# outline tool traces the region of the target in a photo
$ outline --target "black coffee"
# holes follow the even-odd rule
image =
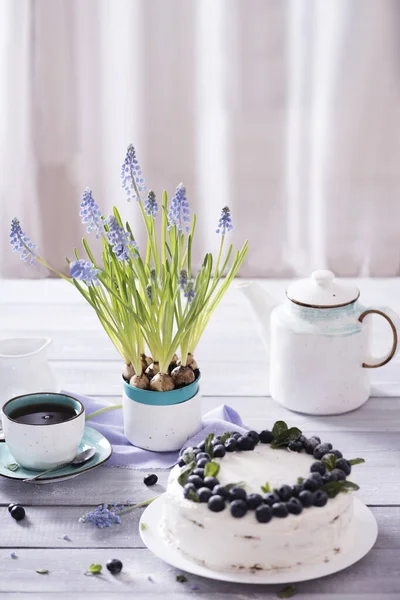
[[[61,423],[70,419],[77,415],[76,414],[75,410],[69,406],[52,403],[42,403],[34,405],[17,408],[8,414],[10,418],[20,423],[35,425],[48,425]]]

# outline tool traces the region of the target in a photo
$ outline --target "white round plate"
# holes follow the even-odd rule
[[[160,523],[162,514],[163,494],[150,504],[142,515],[139,529],[142,540],[149,550],[155,555],[171,565],[189,573],[212,579],[249,584],[279,584],[297,582],[323,577],[345,569],[361,559],[369,552],[375,543],[378,533],[378,527],[374,516],[369,509],[358,499],[354,497],[354,516],[352,524],[354,531],[354,541],[342,544],[340,553],[329,555],[329,562],[323,562],[267,572],[263,571],[249,572],[219,572],[198,564],[183,554],[166,541],[161,532]],[[146,523],[142,530],[141,523]]]

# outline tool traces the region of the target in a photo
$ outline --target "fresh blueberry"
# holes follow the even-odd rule
[[[306,443],[307,439],[307,437],[306,436],[302,434],[303,435],[300,435],[299,440],[299,442],[300,440],[303,445]]]
[[[273,441],[274,437],[273,433],[271,431],[267,430],[264,430],[260,432],[259,436],[261,443],[270,443]]]
[[[247,436],[241,436],[237,441],[239,451],[240,450],[245,451],[249,451],[254,449],[255,445],[255,444],[252,438]]]
[[[272,509],[273,516],[280,518],[285,518],[288,514],[288,508],[286,504],[281,502],[280,502],[273,504]]]
[[[343,458],[339,458],[336,463],[336,468],[342,470],[345,474],[346,476],[350,474],[351,472],[351,466],[349,462],[345,459]]]
[[[323,484],[322,475],[319,474],[321,473],[316,472],[312,472],[308,478],[314,480],[317,484],[318,487],[322,487]]]
[[[299,499],[293,497],[287,502],[287,506],[289,513],[296,515],[300,514],[302,512],[303,508],[303,507]]]
[[[263,499],[261,495],[256,493],[252,493],[247,496],[247,505],[250,510],[254,510],[263,503]]]
[[[228,438],[225,443],[225,450],[228,452],[234,452],[237,448],[237,440],[233,437],[229,438]]]
[[[311,491],[307,490],[303,490],[299,495],[299,499],[303,507],[307,508],[313,505],[313,495]]]
[[[258,522],[263,523],[267,523],[271,520],[272,516],[272,509],[269,505],[263,504],[256,508],[255,513],[256,518]]]
[[[197,462],[202,459],[207,459],[209,462],[211,459],[211,458],[209,454],[205,452],[200,452],[196,457],[196,462]]]
[[[313,479],[311,477],[307,479],[303,482],[303,485],[305,490],[314,491],[318,489],[318,487],[320,487],[317,482]]]
[[[196,464],[197,468],[203,468],[211,461],[208,459],[204,459],[206,458],[198,460]]]
[[[320,460],[324,455],[329,453],[332,448],[332,444],[328,443],[324,443],[322,444],[318,444],[314,449],[313,456],[318,460]]]
[[[233,438],[237,440],[241,437],[242,437],[242,434],[238,432],[234,432],[232,435]]]
[[[292,495],[292,490],[291,486],[287,485],[283,485],[277,490],[276,491],[282,501],[287,501]]]
[[[303,441],[304,447],[305,449],[308,454],[313,454],[315,447],[321,443],[321,441],[318,437],[314,436],[313,436],[309,438],[304,442]]]
[[[240,500],[238,499],[246,500],[247,496],[246,492],[243,488],[239,487],[234,487],[229,490],[228,495],[229,501],[231,502],[235,500]]]
[[[201,486],[202,488],[205,484],[203,479],[197,475],[190,475],[187,480],[187,483],[192,483],[198,490]]]
[[[123,563],[118,559],[112,559],[107,562],[106,566],[109,572],[114,575],[120,573],[123,567]]]
[[[292,494],[294,497],[298,497],[299,493],[304,490],[304,486],[301,484],[295,484],[292,488]]]
[[[198,449],[203,452],[205,449],[205,440],[204,440],[200,442],[197,446]]]
[[[260,436],[256,431],[252,430],[250,431],[248,431],[246,435],[252,438],[256,445],[257,444],[258,444],[260,440]]]
[[[303,443],[298,440],[290,442],[289,442],[288,446],[289,450],[296,452],[301,452],[303,449]]]
[[[336,481],[341,481],[346,479],[346,475],[345,472],[338,468],[336,468],[331,471],[331,475],[334,476]]]
[[[143,481],[146,486],[152,486],[156,484],[158,480],[158,478],[156,474],[150,474],[145,477]]]
[[[228,492],[224,486],[219,484],[214,487],[212,491],[213,495],[218,495],[226,499],[228,498]]]
[[[203,486],[208,488],[211,490],[220,483],[216,477],[206,476],[208,477],[205,477],[202,483],[203,483]]]
[[[332,481],[336,481],[336,479],[335,474],[332,474],[332,472],[326,472],[323,476],[322,475],[323,483],[327,483]]]
[[[184,493],[183,491],[184,497],[188,499],[191,491],[196,493],[197,491],[195,485],[192,483],[187,483],[184,487]]]
[[[212,447],[214,447],[220,444],[221,442],[221,436],[218,436],[214,437],[211,443]]]
[[[310,470],[311,472],[315,472],[321,474],[319,475],[324,475],[326,472],[326,468],[325,464],[321,461],[316,461],[311,465]]]
[[[317,490],[313,495],[313,505],[318,507],[322,507],[325,506],[328,500],[328,496],[326,492],[322,490]]]
[[[197,456],[201,451],[202,453],[202,450],[200,448],[196,447],[193,449],[193,454],[194,454],[196,458]]]
[[[279,503],[280,502],[280,498],[277,493],[273,492],[271,492],[264,495],[263,502],[268,505],[271,506],[275,503]]]
[[[213,450],[214,458],[221,458],[225,456],[226,452],[226,451],[225,447],[221,444],[215,446]]]
[[[25,515],[25,511],[23,507],[20,505],[16,505],[11,508],[10,513],[12,517],[13,518],[17,521],[24,519]]]
[[[202,478],[204,477],[204,468],[200,468],[198,467],[194,469],[193,472],[194,475],[197,475]]]
[[[181,467],[185,466],[187,464],[183,458],[181,458],[178,463],[178,466]]]
[[[211,490],[207,487],[202,487],[196,492],[198,493],[198,497],[200,502],[208,502],[208,501],[212,494]]]
[[[342,455],[341,451],[335,449],[331,449],[330,454],[334,454],[337,458],[341,458],[343,457],[343,453]]]
[[[240,518],[244,516],[247,512],[247,505],[245,500],[237,499],[239,500],[235,500],[230,503],[230,511],[233,517],[238,518]]]
[[[8,508],[8,512],[11,512],[12,508],[16,506],[20,506],[20,505],[16,503],[13,503],[9,504]]]
[[[218,495],[212,495],[208,501],[207,505],[210,510],[214,512],[221,512],[225,507],[225,502],[224,498]]]

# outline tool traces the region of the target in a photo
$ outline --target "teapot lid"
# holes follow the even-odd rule
[[[296,281],[289,286],[286,292],[287,297],[292,301],[300,305],[317,308],[331,308],[343,306],[350,304],[356,301],[360,294],[359,290],[354,286],[345,286],[337,282],[333,273],[328,270],[318,270],[313,272],[310,278]]]

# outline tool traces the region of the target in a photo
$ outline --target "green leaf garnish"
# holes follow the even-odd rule
[[[227,491],[230,491],[232,488],[237,487],[245,487],[245,482],[238,482],[236,483],[231,483],[224,486]]]
[[[182,455],[182,458],[186,464],[190,464],[191,462],[195,461],[195,455],[192,449],[190,452],[189,450],[185,450]]]
[[[349,464],[353,466],[354,465],[365,463],[365,459],[361,458],[357,458],[349,460],[348,459]]]
[[[180,475],[178,477],[178,483],[183,487],[186,485],[188,478],[196,467],[196,463],[194,461],[182,468]]]
[[[328,455],[322,458],[322,461],[325,465],[327,470],[330,471],[331,471],[336,468],[337,457],[333,454]]]
[[[140,526],[140,528],[143,532],[144,531],[148,529],[148,525],[144,522],[142,522]]]
[[[325,483],[322,488],[327,494],[329,498],[333,498],[337,496],[341,492],[345,493],[350,491],[359,489],[358,485],[350,481],[345,480],[343,481],[333,481]]]
[[[188,581],[186,576],[182,574],[180,574],[176,576],[176,581],[179,582],[183,583]]]
[[[100,564],[91,564],[88,570],[88,572],[93,574],[97,574],[101,573],[102,569],[102,565]]]
[[[14,472],[18,470],[20,465],[17,463],[12,463],[8,465],[6,465],[6,467],[7,469]]]
[[[280,591],[277,595],[278,598],[289,598],[293,596],[297,593],[297,590],[295,585],[288,585]]]
[[[213,451],[212,442],[214,438],[214,434],[212,433],[210,433],[207,437],[205,441],[205,452],[209,454],[212,459],[213,456]]]
[[[210,461],[212,462],[207,463],[204,469],[204,474],[207,478],[208,476],[212,477],[216,477],[218,474],[220,470],[220,465],[214,461]]]
[[[296,427],[292,427],[288,429],[280,426],[281,433],[275,435],[275,439],[271,443],[271,447],[276,449],[278,448],[287,446],[290,442],[295,441],[299,438],[302,434],[301,430]],[[285,423],[283,422],[277,422],[280,423]],[[276,423],[273,427],[275,428]]]
[[[221,444],[224,444],[228,439],[232,437],[233,433],[234,432],[225,432],[221,437]]]
[[[194,502],[200,502],[197,492],[192,489],[190,489],[188,493],[188,499]]]
[[[36,573],[41,574],[48,574],[49,572],[49,570],[47,569],[35,569]]]
[[[276,421],[272,429],[272,434],[273,432],[274,437],[277,437],[284,433],[284,432],[288,430],[288,428],[287,424],[283,421]]]
[[[261,490],[265,493],[269,493],[271,492],[271,488],[268,482],[266,482],[262,487],[261,485]]]
[[[306,480],[302,477],[298,477],[297,480],[297,484],[301,484]]]

